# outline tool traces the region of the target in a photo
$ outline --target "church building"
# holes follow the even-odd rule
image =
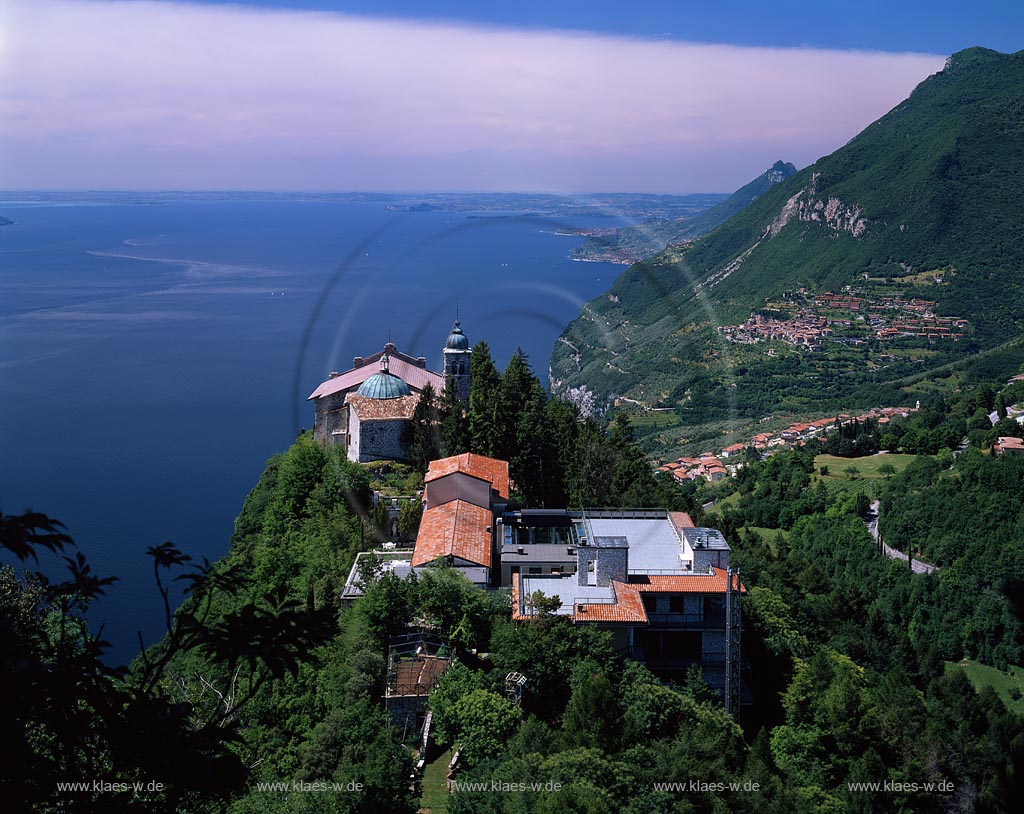
[[[342,373],[333,372],[308,398],[315,406],[314,438],[322,444],[344,444],[349,460],[360,462],[383,460],[407,460],[407,429],[420,395],[428,383],[439,397],[447,386],[454,386],[461,401],[467,405],[469,396],[471,349],[457,319],[447,338],[443,352],[443,374],[426,369],[426,357],[413,357],[401,352],[389,341],[381,351],[367,357],[355,357],[352,369]]]

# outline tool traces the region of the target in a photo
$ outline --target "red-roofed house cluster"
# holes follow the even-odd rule
[[[701,479],[714,483],[736,473],[741,464],[728,463],[728,459],[742,455],[749,446],[763,455],[780,449],[803,446],[810,440],[821,437],[839,425],[846,425],[855,421],[862,423],[870,419],[884,425],[897,416],[906,417],[917,410],[916,407],[876,407],[855,416],[847,414],[805,422],[796,422],[779,431],[758,433],[751,438],[748,444],[736,443],[725,447],[716,455],[705,451],[697,457],[681,457],[674,461],[658,467],[658,471],[670,473],[679,483]]]
[[[729,471],[718,456],[706,452],[697,457],[681,457],[675,461],[659,467],[659,471],[671,473],[675,479],[681,482],[703,479],[713,483],[724,479],[730,475]],[[727,453],[724,449],[721,454],[724,458],[736,452],[735,447],[739,447],[738,453],[743,451],[743,445],[732,445]]]
[[[746,590],[730,569],[729,546],[719,530],[695,527],[687,514],[660,510],[623,510],[509,509],[508,463],[468,453],[432,462],[425,477],[424,513],[413,551],[363,552],[357,559],[343,593],[345,600],[361,596],[365,559],[374,558],[379,568],[402,576],[444,563],[463,573],[472,582],[485,589],[512,588],[512,618],[521,622],[549,613],[569,617],[574,624],[593,624],[611,631],[616,646],[660,675],[681,680],[691,664],[700,664],[710,685],[721,690],[735,712],[741,700],[739,596]]]
[[[795,294],[787,294],[784,301],[768,306],[769,313],[754,313],[742,325],[720,326],[719,331],[726,340],[744,344],[778,340],[804,348],[818,349],[824,340],[832,338],[839,342],[856,344],[864,338],[869,328],[877,338],[922,337],[930,340],[962,338],[969,325],[967,320],[956,317],[938,317],[933,312],[935,301],[884,296],[879,299],[831,292],[811,295],[803,288]]]
[[[746,322],[736,326],[723,326],[718,329],[727,340],[743,344],[752,344],[762,340],[770,341],[777,340],[804,347],[818,347],[821,341],[834,333],[829,320],[804,308],[789,319],[781,319],[754,313]]]
[[[1019,437],[1007,437],[1001,436],[993,447],[993,451],[997,454],[1010,455],[1024,455],[1024,441]]]

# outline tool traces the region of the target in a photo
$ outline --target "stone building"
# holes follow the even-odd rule
[[[366,379],[355,393],[346,394],[344,405],[347,409],[346,441],[350,460],[361,462],[380,460],[405,460],[407,456],[406,447],[407,429],[419,399],[405,381],[389,372],[389,357],[386,353],[380,359],[380,372]]]
[[[549,510],[528,514],[526,510],[505,513],[499,520],[498,532],[502,583],[511,583],[514,620],[527,620],[537,614],[537,596],[559,600],[560,606],[547,612],[570,617],[574,624],[593,624],[612,632],[614,645],[664,678],[682,682],[690,665],[699,665],[709,685],[723,696],[728,710],[736,716],[740,705],[751,701],[740,646],[741,619],[738,599],[746,590],[730,566],[730,547],[719,530],[695,527],[687,514],[657,510],[588,510],[582,512]]]
[[[451,380],[462,402],[468,404],[470,381],[470,349],[468,340],[456,319],[443,347],[443,374],[428,369],[426,357],[413,357],[398,350],[395,344],[388,342],[381,351],[366,357],[354,357],[352,369],[344,372],[334,372],[307,397],[315,407],[314,436],[320,444],[341,444],[346,447],[348,459],[355,461],[407,460],[406,430],[419,396],[428,384],[439,397]]]
[[[471,350],[468,339],[463,332],[460,326],[460,321],[456,319],[446,341],[443,353],[444,364],[443,369],[446,380],[453,383],[460,400],[464,404],[468,404],[470,392],[470,376]]]

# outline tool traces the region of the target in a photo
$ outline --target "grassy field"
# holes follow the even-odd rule
[[[776,529],[752,526],[744,526],[743,530],[756,533],[767,545],[774,556],[778,554],[778,540],[785,532],[780,529]]]
[[[667,410],[663,411],[652,411],[654,410],[634,413],[630,415],[633,426],[639,431],[667,429],[681,424],[681,418],[672,411]]]
[[[420,812],[426,812],[430,814],[442,814],[446,812],[450,797],[447,784],[447,775],[448,765],[454,753],[451,749],[440,751],[433,745],[430,755],[431,759],[425,764],[423,774],[421,786]]]
[[[1024,667],[1012,665],[1007,673],[990,666],[965,660],[960,662],[946,662],[945,669],[949,671],[962,669],[976,690],[980,690],[983,686],[991,686],[1011,711],[1015,712],[1019,715],[1024,715]]]
[[[917,456],[911,455],[888,453],[857,458],[845,458],[829,455],[817,455],[814,462],[815,470],[810,484],[814,486],[819,482],[823,482],[830,492],[853,492],[867,494],[870,498],[878,497],[880,490],[875,486],[893,474],[901,472]],[[891,466],[894,473],[880,471],[887,466]],[[822,467],[827,467],[827,475],[820,475]]]
[[[886,473],[881,471],[884,466],[890,466],[899,474],[916,456],[903,454],[887,453],[858,458],[845,458],[829,455],[819,455],[815,457],[814,466],[820,472],[821,466],[828,466],[829,475],[820,478],[824,480],[839,479],[851,479],[848,471],[852,466],[856,471],[856,478],[867,479],[876,479],[886,477]]]
[[[738,506],[741,497],[739,492],[734,492],[717,501],[710,511],[714,512],[718,512],[726,508]]]

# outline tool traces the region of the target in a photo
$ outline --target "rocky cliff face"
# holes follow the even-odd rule
[[[823,223],[837,232],[847,232],[856,238],[863,237],[869,223],[862,215],[862,208],[857,205],[845,205],[838,197],[832,196],[825,198],[819,195],[817,187],[820,174],[814,173],[810,184],[788,199],[778,216],[770,223],[764,235],[768,237],[774,237],[796,217],[799,221]]]

